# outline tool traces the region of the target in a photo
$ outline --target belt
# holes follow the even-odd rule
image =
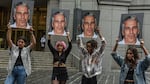
[[[125,80],[125,84],[134,84],[134,80]]]

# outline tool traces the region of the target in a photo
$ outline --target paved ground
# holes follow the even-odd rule
[[[51,84],[51,70],[35,70],[37,71],[33,71],[31,75],[29,76],[27,80],[27,84]],[[118,81],[119,76],[119,72],[115,71],[111,72],[108,73],[104,72],[100,75],[98,77],[97,75],[98,84],[119,84]],[[81,76],[82,78],[81,72],[76,71],[72,70],[68,70],[69,76],[69,81],[68,79],[67,84],[80,84],[81,82]],[[7,72],[5,71],[7,70],[1,69],[0,70],[0,84],[5,84],[3,83],[6,77]],[[148,83],[146,84],[150,84],[150,73],[148,73],[146,74]]]
[[[51,84],[51,78],[52,70],[35,70],[35,72],[34,70],[30,76],[29,76],[27,80],[27,84]],[[4,84],[4,81],[7,75],[7,71],[4,69],[0,69],[0,84]],[[68,79],[73,79],[76,75],[74,74],[79,74],[76,76],[81,75],[78,71],[74,70],[70,70],[72,71],[68,71],[69,76],[70,78]],[[69,80],[66,82],[71,82]]]
[[[50,53],[46,52],[32,52],[32,56],[33,54],[31,61],[32,59],[32,66],[33,70],[31,75],[28,77],[27,82],[26,84],[51,84],[52,64],[52,57]],[[101,75],[97,76],[97,78],[98,84],[120,84],[118,83],[119,77],[119,72],[117,71],[113,71],[111,72],[103,72]],[[68,60],[67,64],[68,68],[69,80],[68,79],[67,84],[81,84],[81,76],[82,78],[81,72],[78,72],[77,69],[71,66],[71,62],[68,58],[67,60]],[[8,56],[8,51],[0,51],[0,84],[4,84],[4,81],[7,75],[7,73],[6,69],[3,68],[6,68],[8,64],[8,60],[9,54]],[[150,84],[150,72],[146,74],[147,84]]]

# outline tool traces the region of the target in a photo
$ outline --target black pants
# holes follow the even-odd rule
[[[80,84],[97,84],[97,80],[96,76],[95,76],[91,78],[87,78],[84,76],[82,76],[82,83]]]

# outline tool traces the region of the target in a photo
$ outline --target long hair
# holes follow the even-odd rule
[[[132,46],[133,47],[129,47],[126,52],[125,61],[127,63],[131,65],[131,67],[135,67],[137,65],[137,61],[139,58],[138,51],[136,47]],[[130,61],[129,59],[128,61],[127,54],[128,54],[128,50],[129,50],[133,53],[134,59],[135,60]]]

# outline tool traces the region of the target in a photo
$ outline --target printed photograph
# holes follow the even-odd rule
[[[119,44],[134,45],[140,45],[140,39],[142,39],[142,32],[143,18],[144,14],[143,13],[140,13],[136,14],[122,14],[121,19],[120,29],[119,34],[119,42],[118,42]]]

